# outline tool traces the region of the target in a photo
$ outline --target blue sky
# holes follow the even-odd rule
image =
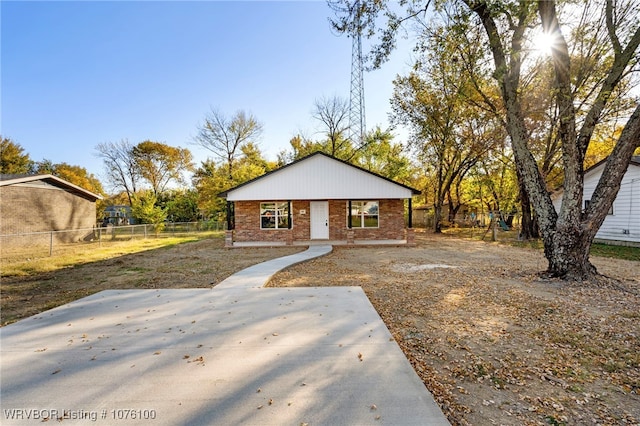
[[[20,144],[34,161],[48,160],[82,166],[101,178],[104,169],[94,150],[97,144],[125,139],[135,143],[148,139],[191,149],[197,165],[211,155],[192,144],[197,127],[212,106],[229,115],[240,109],[253,113],[265,126],[260,145],[267,158],[274,160],[278,152],[289,147],[290,138],[300,132],[312,137],[318,125],[311,117],[314,99],[336,95],[348,98],[350,79],[351,39],[333,34],[328,21],[332,13],[325,1],[246,1],[146,2],[1,1],[1,134]],[[386,127],[394,75],[408,72],[411,57],[409,48],[394,52],[391,61],[380,70],[365,73],[366,120],[368,129],[378,124]]]

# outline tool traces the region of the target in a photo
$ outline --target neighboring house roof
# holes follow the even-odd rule
[[[0,187],[5,186],[16,185],[38,187],[46,187],[47,184],[64,190],[75,195],[94,201],[103,199],[103,197],[82,188],[67,181],[50,174],[40,175],[0,175]]]
[[[595,164],[584,171],[584,175],[590,174],[596,169],[601,166],[606,162],[608,157],[604,159]],[[639,166],[640,168],[640,156],[632,156],[631,160],[630,161],[629,166]]]
[[[219,194],[231,201],[268,200],[314,200],[337,199],[380,199],[411,198],[412,195],[421,193],[420,191],[321,152],[314,153]]]
[[[608,157],[607,157],[588,168],[584,171],[584,178],[588,177],[593,174],[599,172],[603,169]],[[564,189],[563,185],[561,185],[552,191],[552,199],[555,200],[563,193]],[[629,166],[636,166],[640,167],[640,156],[632,156],[630,161]]]

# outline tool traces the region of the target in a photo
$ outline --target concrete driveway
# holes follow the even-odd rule
[[[146,290],[122,290],[104,291],[7,326],[0,329],[1,423],[6,426],[60,420],[67,424],[246,425],[444,425],[449,424],[360,287],[261,288],[274,270],[328,252],[317,249],[262,264],[240,272],[212,289]]]

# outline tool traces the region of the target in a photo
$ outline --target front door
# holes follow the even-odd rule
[[[310,237],[312,240],[319,239],[329,239],[329,214],[328,201],[310,201]]]

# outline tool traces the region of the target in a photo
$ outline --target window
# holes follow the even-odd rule
[[[289,202],[269,202],[260,204],[260,215],[261,229],[285,229],[290,228],[289,206]]]
[[[584,200],[584,209],[585,211],[589,208],[590,204],[590,200]],[[609,215],[613,215],[614,214],[613,209],[613,204],[612,204],[607,214]]]
[[[377,228],[379,225],[378,217],[379,209],[378,201],[351,201],[351,219],[350,228]]]

